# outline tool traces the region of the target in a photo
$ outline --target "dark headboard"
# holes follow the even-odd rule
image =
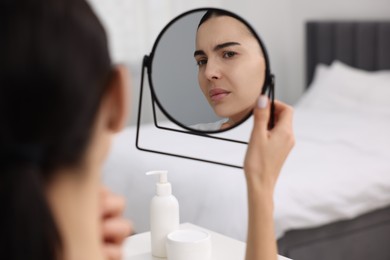
[[[336,59],[354,67],[372,71],[377,70],[390,69],[390,21],[351,21],[347,22],[337,21],[310,21],[306,23],[306,86],[307,88],[312,80],[315,68],[318,63],[329,64]]]

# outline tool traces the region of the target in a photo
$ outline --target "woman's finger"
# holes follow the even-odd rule
[[[105,241],[109,241],[112,242],[121,243],[124,239],[132,234],[132,224],[127,220],[123,218],[116,218],[108,219],[103,223],[102,227]]]
[[[118,244],[113,244],[107,243],[109,244],[105,244],[103,248],[103,252],[106,257],[106,259],[111,260],[121,260],[122,258],[122,247],[117,245]]]
[[[111,216],[120,215],[123,213],[125,206],[125,201],[124,197],[115,194],[111,192],[105,192],[102,198],[101,204],[102,214],[103,218]]]

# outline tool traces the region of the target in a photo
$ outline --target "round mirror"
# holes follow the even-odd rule
[[[259,95],[267,92],[272,81],[267,53],[265,47],[260,38],[247,22],[235,14],[225,10],[213,8],[204,8],[190,11],[179,16],[170,22],[159,35],[150,54],[148,68],[149,81],[154,99],[163,113],[175,123],[189,130],[197,132],[214,133],[224,131],[238,125],[247,119],[250,115]]]

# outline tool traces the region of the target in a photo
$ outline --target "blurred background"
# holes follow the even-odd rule
[[[143,56],[150,53],[154,42],[162,28],[172,19],[181,13],[197,7],[218,7],[232,11],[246,19],[255,29],[266,45],[270,58],[271,70],[276,76],[276,97],[292,105],[298,101],[305,88],[305,52],[304,23],[309,20],[335,19],[340,20],[377,20],[390,18],[390,0],[328,0],[324,1],[316,0],[248,0],[244,1],[228,0],[193,0],[189,1],[171,0],[89,0],[101,19],[108,33],[112,57],[115,62],[126,64],[132,76],[132,86],[131,101],[132,107],[128,122],[129,125],[134,125],[136,121],[136,113],[138,109],[138,99],[140,84],[141,63]],[[151,122],[152,118],[151,111],[146,111],[144,122]]]

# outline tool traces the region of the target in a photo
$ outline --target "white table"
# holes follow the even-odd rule
[[[202,230],[209,232],[211,236],[212,250],[212,255],[211,260],[242,260],[245,258],[245,254],[246,244],[243,242],[217,233],[197,226],[189,223],[180,224],[180,228],[186,228]],[[166,258],[159,258],[151,256],[150,236],[150,232],[146,232],[144,233],[136,234],[126,239],[124,243],[123,260],[161,260]],[[279,255],[278,260],[286,260],[290,259]]]

